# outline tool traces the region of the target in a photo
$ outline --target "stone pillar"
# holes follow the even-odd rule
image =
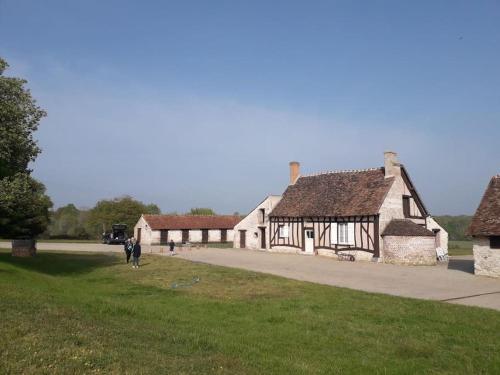
[[[36,240],[32,239],[19,239],[17,240],[12,240],[12,256],[21,257],[26,257],[35,256],[36,254]]]

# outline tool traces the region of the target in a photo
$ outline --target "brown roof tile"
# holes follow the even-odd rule
[[[492,178],[485,192],[478,208],[473,218],[468,231],[469,234],[475,236],[495,236],[500,235],[500,174]]]
[[[333,216],[353,216],[377,214],[395,178],[385,178],[384,168],[367,170],[335,172],[300,177],[294,185],[290,185],[285,192],[282,199],[270,215],[276,217],[310,217]]]
[[[233,229],[236,224],[242,219],[238,216],[227,216],[217,215],[211,216],[189,215],[142,215],[153,231],[154,230],[168,229],[170,230],[193,229]]]
[[[435,233],[407,219],[393,219],[386,227],[383,232],[381,236],[427,236],[431,237],[435,236]]]

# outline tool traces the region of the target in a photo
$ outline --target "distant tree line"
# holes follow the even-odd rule
[[[467,229],[469,226],[472,219],[472,216],[463,215],[457,216],[444,215],[435,217],[436,221],[448,232],[449,236],[449,240],[462,241],[466,240],[470,240],[470,237],[466,235]]]
[[[50,212],[50,223],[47,230],[43,236],[44,238],[61,239],[100,239],[103,232],[108,232],[111,228],[112,224],[119,223],[127,224],[128,230],[128,236],[133,235],[133,228],[142,214],[161,214],[160,208],[155,204],[145,204],[128,196],[107,200],[100,200],[92,209],[79,209],[73,204],[69,204]],[[209,208],[193,208],[185,215],[217,215],[213,209]],[[170,215],[177,215],[177,212],[171,212]]]

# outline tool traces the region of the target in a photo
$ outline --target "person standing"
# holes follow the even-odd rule
[[[139,268],[139,259],[141,255],[141,247],[139,243],[135,238],[133,241],[133,246],[132,253],[133,259],[132,264],[133,262],[133,268]]]
[[[169,243],[170,254],[173,255],[175,254],[174,249],[175,251],[175,244],[173,240],[171,239]]]
[[[132,252],[133,248],[132,239],[127,239],[124,245],[124,250],[126,254],[126,262],[128,265]]]

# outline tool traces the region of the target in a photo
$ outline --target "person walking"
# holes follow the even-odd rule
[[[128,239],[126,240],[124,245],[124,249],[126,256],[126,263],[128,264],[132,253],[133,247],[132,241],[133,237],[132,239]]]
[[[133,245],[132,254],[133,258],[132,262],[133,264],[133,268],[139,268],[139,259],[141,255],[141,247],[139,243],[135,238],[133,241]]]
[[[175,244],[173,240],[171,239],[169,243],[170,254],[173,255],[175,254],[174,249],[175,251]]]

